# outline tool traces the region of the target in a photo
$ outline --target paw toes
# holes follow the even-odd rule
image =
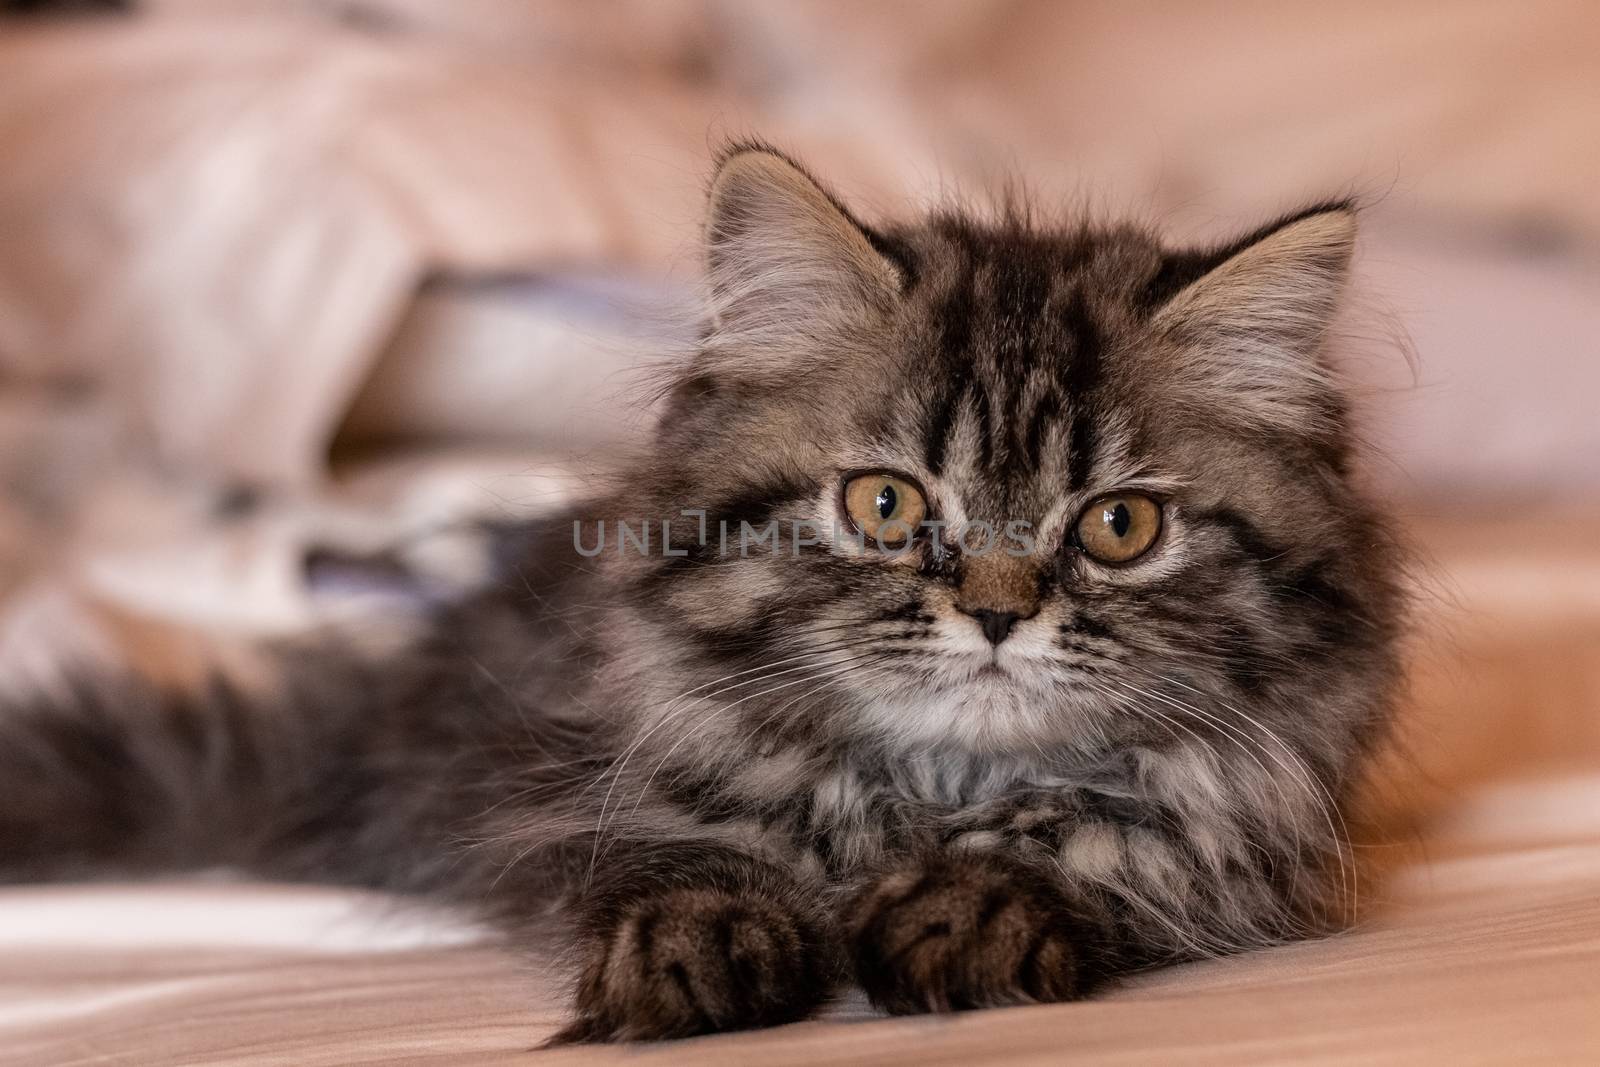
[[[1077,958],[1073,948],[1075,930],[1066,903],[1055,890],[1029,872],[973,861],[951,860],[938,869],[891,874],[860,896],[850,921],[858,977],[872,1000],[890,1013],[923,1013],[1067,999],[1079,994]]]
[[[677,1037],[793,1021],[808,1015],[828,992],[814,932],[802,919],[772,901],[744,899],[720,892],[684,890],[641,907],[618,926],[578,990],[578,1021],[568,1028],[577,1040],[621,1040]]]

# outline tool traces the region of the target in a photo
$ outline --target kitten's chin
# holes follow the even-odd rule
[[[1073,747],[1090,739],[1092,711],[1088,697],[1073,697],[1072,688],[1021,658],[974,654],[948,656],[930,675],[887,686],[867,699],[861,712],[876,731],[902,742],[908,750],[955,747],[974,752],[1038,754],[1043,747]]]

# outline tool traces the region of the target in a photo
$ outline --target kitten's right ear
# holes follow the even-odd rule
[[[866,229],[820,184],[789,158],[763,145],[741,145],[724,155],[712,183],[705,240],[715,327],[723,342],[735,342],[743,349],[767,347],[791,354],[797,343],[822,339],[828,329],[868,314],[887,310],[903,285],[900,268],[875,247]]]

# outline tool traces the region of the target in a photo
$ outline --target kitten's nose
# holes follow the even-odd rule
[[[1039,611],[1040,591],[1039,571],[1030,560],[995,552],[984,555],[965,558],[954,607],[976,620],[991,644],[997,646],[1009,636],[1017,622],[1035,615]]]
[[[999,611],[984,609],[976,609],[967,613],[977,620],[984,634],[991,644],[997,646],[1005,640],[1021,617],[1018,613],[1009,611]]]

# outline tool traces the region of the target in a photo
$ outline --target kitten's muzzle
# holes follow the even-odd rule
[[[955,603],[958,610],[976,620],[991,645],[997,646],[1011,634],[1017,622],[1034,616],[1039,610],[1039,576],[1036,566],[1028,559],[1001,555],[991,555],[981,558],[969,557],[964,563]]]

